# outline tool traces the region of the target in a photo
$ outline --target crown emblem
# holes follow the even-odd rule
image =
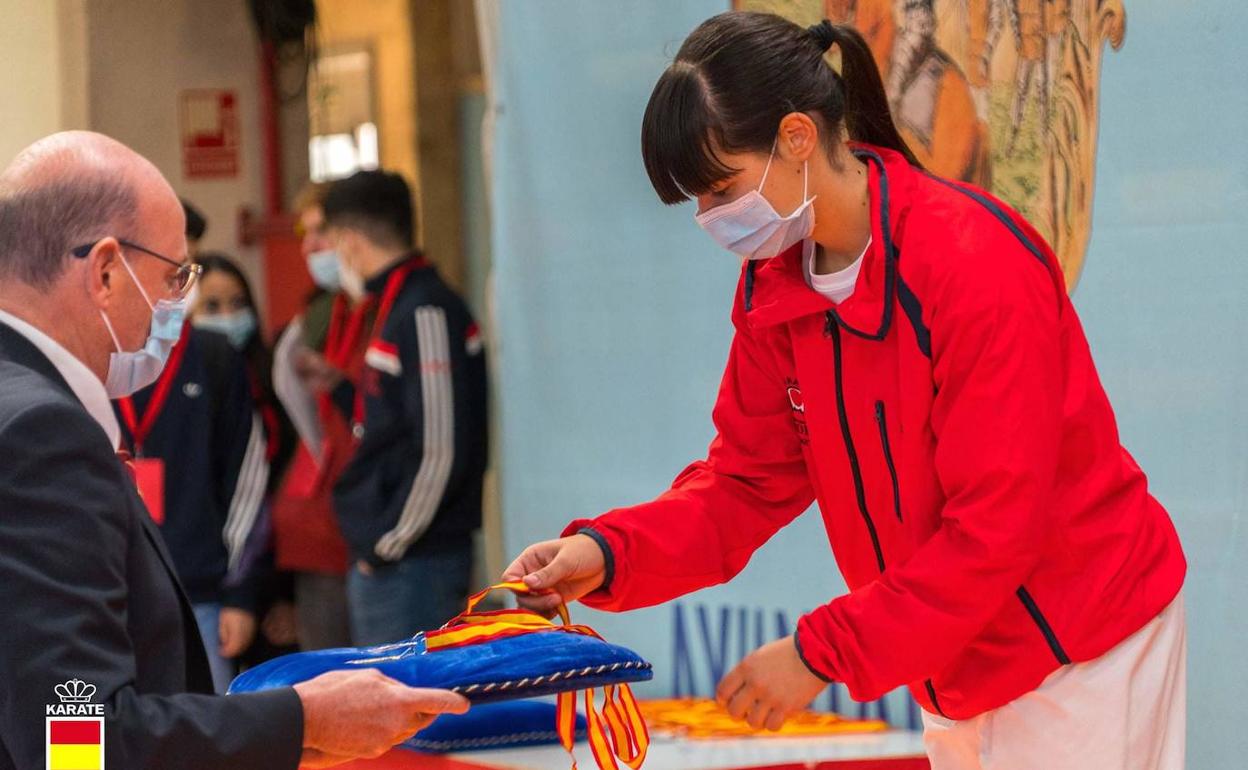
[[[56,685],[54,691],[63,703],[89,703],[91,698],[95,695],[97,689],[95,685],[87,683],[79,679],[71,679],[64,683]]]

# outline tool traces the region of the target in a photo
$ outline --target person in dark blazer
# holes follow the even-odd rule
[[[127,467],[118,457],[119,429],[109,401],[143,387],[158,376],[181,325],[181,307],[195,275],[187,260],[181,205],[157,169],[130,149],[99,134],[68,132],[39,140],[0,174],[0,601],[4,624],[0,636],[0,770],[24,770],[48,766],[48,715],[101,716],[107,768],[294,770],[295,766],[322,767],[381,753],[429,723],[436,713],[465,710],[467,702],[453,693],[409,688],[374,671],[334,672],[286,689],[222,697],[212,695],[211,674],[189,601]]]

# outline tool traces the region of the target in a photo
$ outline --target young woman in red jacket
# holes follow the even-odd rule
[[[897,132],[871,51],[856,31],[825,22],[806,30],[772,14],[728,13],[710,19],[691,34],[655,87],[643,120],[642,149],[649,178],[665,204],[696,198],[698,223],[720,244],[746,259],[732,312],[736,332],[714,414],[717,433],[705,460],[691,464],[657,500],[570,524],[562,538],[529,547],[506,572],[547,593],[526,603],[540,611],[575,599],[608,611],[653,605],[732,578],[767,539],[817,500],[838,565],[851,591],[801,617],[795,635],[756,650],[721,682],[717,695],[735,716],[774,729],[834,681],[864,701],[906,684],[924,709],[926,740],[934,768],[1173,768],[1183,763],[1185,639],[1181,596],[1186,563],[1173,525],[1119,439],[1115,421],[1053,251],[1021,216],[983,190],[925,174]],[[840,75],[825,63],[824,53],[835,45],[842,59]]]

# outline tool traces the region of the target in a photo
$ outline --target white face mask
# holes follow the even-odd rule
[[[211,331],[222,334],[228,338],[232,347],[239,351],[243,350],[256,332],[257,328],[257,320],[254,310],[248,307],[229,313],[224,313],[212,315],[197,314],[192,320],[192,324],[195,328]]]
[[[310,253],[307,258],[308,270],[316,286],[327,291],[336,292],[341,288],[340,271],[340,265],[337,252],[331,248]]]
[[[110,400],[128,396],[154,383],[159,377],[175,344],[180,339],[188,302],[185,297],[175,300],[161,299],[154,306],[123,255],[120,256],[123,265],[151,310],[152,314],[149,335],[143,348],[137,351],[123,351],[119,340],[107,316],[101,308],[100,313],[115,345],[116,351],[111,353],[105,387]]]
[[[761,192],[766,180],[775,152],[774,145],[758,188],[750,191],[736,200],[713,208],[695,216],[695,220],[719,245],[744,258],[751,260],[771,258],[810,236],[814,228],[813,198],[807,198],[808,163],[803,165],[803,203],[787,217],[779,215]]]

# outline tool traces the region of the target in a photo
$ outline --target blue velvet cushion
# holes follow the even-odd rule
[[[503,638],[467,646],[427,651],[423,632],[404,642],[365,648],[348,648],[302,652],[280,657],[243,672],[230,686],[231,694],[293,685],[329,671],[372,668],[411,686],[454,690],[476,703],[528,698],[618,683],[651,680],[652,665],[630,650],[584,634],[547,631]]]
[[[553,703],[538,701],[514,701],[475,706],[464,715],[442,715],[428,727],[403,743],[399,747],[426,753],[511,748],[559,743],[559,737],[555,729],[556,707]],[[576,740],[582,739],[586,732],[586,719],[578,713],[576,717]]]

